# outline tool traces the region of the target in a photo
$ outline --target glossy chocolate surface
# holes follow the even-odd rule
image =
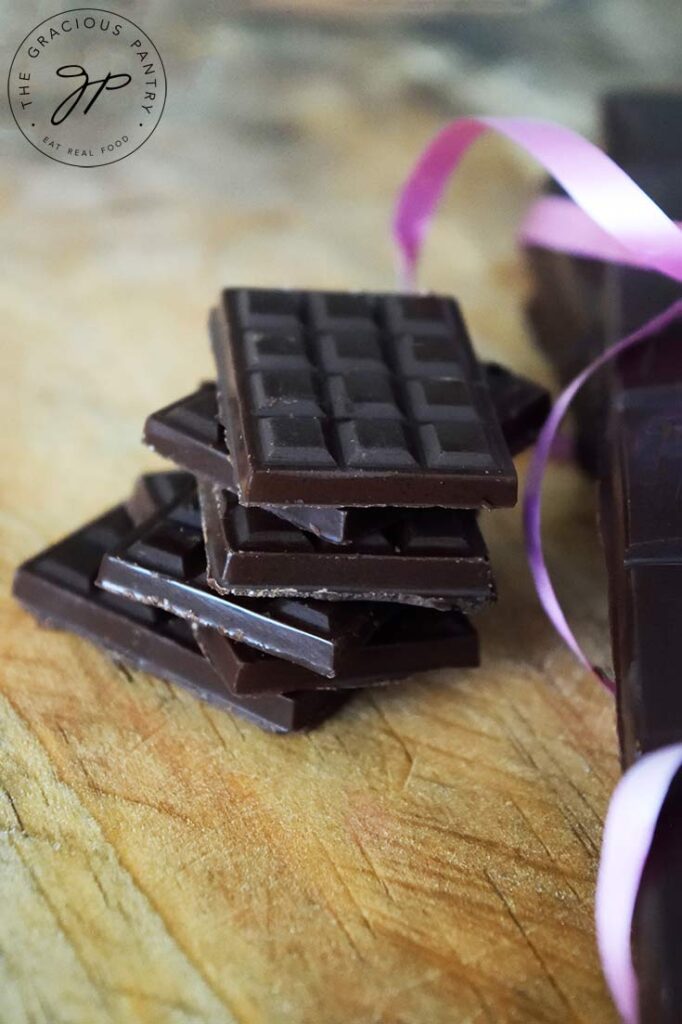
[[[145,443],[157,452],[198,476],[208,479],[232,493],[237,493],[232,463],[218,416],[218,407],[215,383],[205,383],[195,392],[150,415],[145,423],[144,436]],[[266,510],[318,536],[336,543],[348,543],[386,523],[400,514],[400,510],[389,508],[337,508],[333,506],[311,506],[297,505],[263,505]]]
[[[139,526],[128,542],[107,553],[102,560],[98,583],[108,591],[170,612],[191,622],[218,629],[233,638],[331,677],[344,670],[344,659],[348,649],[365,642],[391,612],[391,606],[359,602],[306,601],[283,598],[248,598],[223,596],[209,586],[206,577],[206,559],[198,505],[194,497],[180,500]]]
[[[346,695],[330,691],[320,693],[278,694],[241,698],[230,692],[198,647],[189,624],[162,611],[104,591],[94,585],[102,557],[130,534],[134,524],[122,504],[21,565],[15,575],[13,591],[16,598],[43,624],[68,630],[100,646],[130,666],[162,677],[180,685],[202,699],[243,716],[265,729],[286,732],[316,724],[339,707]]]
[[[392,601],[423,606],[454,607],[467,611],[475,610],[495,598],[494,582],[486,548],[473,512],[441,509],[413,509],[401,520],[361,537],[350,546],[341,547],[319,539],[260,508],[241,506],[232,494],[200,480],[199,491],[204,526],[209,582],[222,593],[316,598],[328,600],[353,600]]]
[[[214,383],[205,383],[194,392],[151,414],[146,421],[144,431],[145,444],[190,472],[207,479],[233,493],[237,493],[232,463],[219,419],[216,389]],[[550,397],[546,389],[496,363],[485,363],[484,370],[491,398],[511,454],[516,455],[534,443],[550,409]],[[389,507],[374,509],[298,505],[263,505],[268,511],[320,537],[336,543],[349,543],[366,533],[387,524],[399,515],[401,510]]]
[[[490,507],[514,505],[516,498],[516,475],[487,388],[456,303],[441,297],[227,289],[210,322],[218,375],[219,406],[233,460],[240,501],[247,504],[304,503],[318,505],[357,506],[393,505],[397,506]]]
[[[347,652],[344,671],[331,679],[260,652],[244,644],[236,643],[217,631],[197,626],[193,627],[199,645],[227,686],[235,694],[250,695],[289,690],[294,679],[296,689],[352,688],[386,684],[416,673],[446,667],[476,666],[479,662],[478,638],[475,631],[466,618],[456,612],[438,612],[426,609],[399,609],[379,628],[366,643]]]

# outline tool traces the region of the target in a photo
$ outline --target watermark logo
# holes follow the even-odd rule
[[[17,126],[32,145],[46,156],[63,163],[84,167],[103,165],[119,161],[139,149],[155,130],[162,115],[166,96],[166,76],[160,54],[149,37],[133,22],[112,12],[95,8],[80,8],[63,12],[45,20],[29,33],[19,46],[11,64],[8,81],[9,102]]]

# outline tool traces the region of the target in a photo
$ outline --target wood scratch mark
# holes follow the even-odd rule
[[[417,761],[417,756],[412,761],[409,768],[406,776],[400,789],[400,792],[405,792],[408,788],[412,779],[413,775],[417,778],[419,777],[416,774],[415,769]]]
[[[366,913],[358,901],[349,885],[343,877],[335,862],[321,839],[318,839],[319,844],[338,881],[344,889],[371,934],[376,938],[376,934],[370,920]]]
[[[216,737],[221,748],[231,755],[234,758],[234,750],[231,748],[213,720],[209,709],[202,704],[199,705],[203,719],[207,724],[212,734]]]
[[[29,876],[34,887],[41,897],[52,916],[58,929],[73,952],[76,959],[95,991],[100,1006],[104,1009],[105,1005],[101,993],[101,978],[93,972],[82,951],[71,934],[54,903],[41,883],[34,869],[22,852],[19,844],[13,842],[14,849]]]
[[[139,737],[127,751],[128,756],[132,755],[141,748],[145,746],[153,740],[157,735],[165,730],[169,724],[169,720],[164,717],[157,726],[143,736]]]
[[[27,830],[11,793],[8,789],[4,789],[20,830],[27,835]]]
[[[515,913],[512,907],[488,870],[484,869],[484,874],[494,892],[497,896],[516,929],[540,966],[551,987],[573,1020],[579,1020],[572,1006],[553,976],[544,960],[527,933],[522,923]]]
[[[514,798],[510,795],[508,798],[510,802],[524,822],[530,833],[543,849],[548,857],[553,870],[557,875],[561,875],[567,886],[579,903],[583,902],[580,896],[567,875],[557,864],[552,852],[543,839],[538,830],[534,828],[529,818]]]
[[[414,758],[400,733],[393,726],[374,695],[370,693],[369,698],[371,704],[384,724],[385,732],[395,740],[403,752],[408,762],[408,777],[412,769]]]
[[[353,832],[353,838],[359,850],[369,869],[371,875],[375,877],[391,902],[395,903],[397,902],[387,883],[376,867],[369,855],[362,841],[357,833]]]
[[[135,680],[133,675],[129,668],[122,662],[114,659],[113,664],[114,666],[120,674],[124,677],[128,684],[133,684]]]
[[[543,752],[557,772],[560,778],[564,780],[576,795],[581,803],[595,816],[600,825],[600,820],[580,790],[535,734],[517,708],[513,708],[514,712],[520,720],[529,730]],[[552,779],[552,775],[545,771],[530,752],[524,747],[528,757],[534,769],[543,779],[548,788],[555,797],[555,804],[561,811],[562,815],[576,836],[580,838],[572,827],[573,823],[567,812],[566,802],[562,799],[560,791]],[[590,838],[588,846],[583,840],[579,840],[593,859],[599,851]],[[587,833],[584,839],[588,839]]]

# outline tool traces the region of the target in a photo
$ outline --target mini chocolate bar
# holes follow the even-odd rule
[[[99,589],[94,583],[103,555],[120,543],[131,532],[133,525],[125,506],[121,504],[21,565],[15,574],[13,594],[42,624],[68,630],[104,648],[116,658],[135,668],[152,673],[180,685],[202,699],[238,714],[270,731],[287,732],[316,724],[332,714],[345,700],[349,693],[331,691],[278,694],[241,698],[230,692],[197,645],[189,623],[174,618],[163,611]]]
[[[165,610],[191,622],[217,629],[231,638],[331,677],[344,672],[349,651],[368,640],[376,629],[395,609],[390,606],[365,602],[298,601],[282,598],[239,598],[220,595],[207,584],[206,561],[199,508],[195,498],[181,497],[175,505],[165,509],[139,526],[127,541],[103,556],[97,583],[107,591]]]
[[[193,627],[198,644],[230,691],[238,695],[255,695],[290,690],[294,684],[296,691],[330,688],[354,688],[388,684],[416,673],[447,667],[471,667],[479,664],[478,638],[474,629],[464,616],[456,612],[439,612],[428,609],[407,608],[396,610],[365,644],[348,650],[343,673],[330,679],[281,659],[269,656],[247,645],[234,642],[216,630],[198,626]]]
[[[494,599],[495,589],[487,551],[474,512],[442,509],[412,509],[402,520],[358,539],[352,546],[341,547],[319,539],[260,508],[241,506],[234,495],[205,481],[198,482],[210,584],[221,593],[254,596],[312,597],[329,600],[366,600],[474,610]]]
[[[483,365],[490,393],[500,425],[511,455],[515,456],[534,444],[551,410],[551,398],[547,389],[497,363],[490,362]]]
[[[218,417],[216,389],[214,383],[205,383],[193,393],[151,414],[145,422],[144,441],[152,449],[198,476],[202,476],[232,493],[237,493],[232,464]],[[502,430],[511,454],[516,455],[534,443],[549,412],[550,396],[546,389],[496,363],[485,363],[484,368],[486,379]],[[400,510],[390,507],[374,509],[294,505],[265,505],[268,511],[318,536],[336,543],[349,543],[366,533],[382,527],[400,514]]]
[[[191,493],[196,484],[190,472],[163,471],[143,474],[136,481],[131,495],[125,504],[126,509],[134,525],[137,525],[156,513],[162,508],[173,503],[182,495]]]
[[[517,477],[483,376],[455,301],[437,296],[387,295],[227,289],[211,318],[211,333],[218,374],[219,408],[234,466],[241,504],[303,504],[342,506],[435,506],[461,508],[512,506],[516,502]]]
[[[215,383],[205,383],[195,392],[150,415],[145,423],[144,440],[149,447],[200,477],[204,477],[233,493],[237,493],[232,464],[219,420]],[[299,505],[264,505],[265,509],[287,521],[334,543],[347,543],[390,522],[401,512],[392,508],[338,508],[331,506],[308,506]]]

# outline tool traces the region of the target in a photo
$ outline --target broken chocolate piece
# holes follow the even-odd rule
[[[362,645],[348,650],[343,672],[330,679],[278,658],[274,658],[244,644],[236,643],[217,631],[198,626],[193,627],[199,645],[225,683],[233,693],[240,695],[254,695],[291,689],[293,682],[296,689],[353,688],[387,684],[419,672],[448,667],[463,667],[479,665],[478,637],[467,619],[459,613],[406,608],[398,610]]]
[[[230,692],[197,646],[188,623],[174,618],[165,612],[104,591],[95,586],[95,580],[103,554],[120,544],[134,526],[124,505],[120,505],[23,564],[15,574],[13,594],[44,625],[67,629],[100,646],[127,664],[179,684],[200,698],[245,717],[266,730],[285,732],[316,724],[337,709],[348,694],[332,691],[266,695],[241,699]]]
[[[473,512],[441,509],[412,509],[404,519],[359,539],[351,546],[340,547],[321,540],[259,508],[241,506],[232,494],[200,480],[199,491],[204,527],[209,582],[222,593],[262,596],[316,597],[320,599],[390,601],[423,606],[452,607],[471,612],[495,597],[493,578],[486,548]]]
[[[495,407],[500,425],[511,455],[514,456],[534,444],[549,414],[551,407],[551,397],[546,389],[496,363],[491,362],[484,364],[485,374],[493,403]]]
[[[221,596],[209,586],[206,579],[204,546],[199,509],[195,499],[179,501],[138,527],[126,543],[107,553],[102,560],[98,583],[106,590],[149,605],[162,608],[182,618],[219,630],[232,638],[332,677],[345,669],[345,658],[349,649],[365,642],[394,609],[389,606],[362,602],[298,601],[282,598],[242,598]]]

